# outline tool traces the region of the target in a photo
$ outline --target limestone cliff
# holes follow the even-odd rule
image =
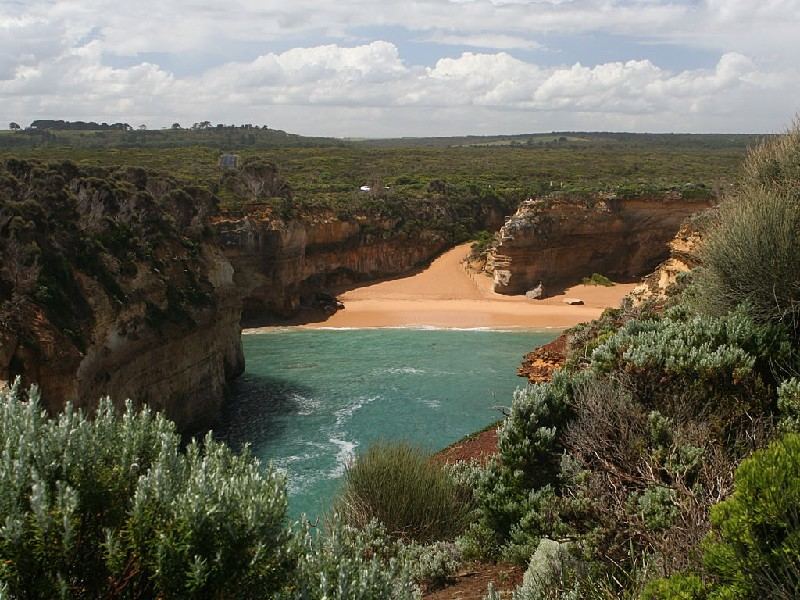
[[[331,215],[318,215],[312,219],[284,221],[249,216],[234,219],[221,217],[214,223],[226,255],[235,267],[235,280],[244,300],[244,319],[293,315],[302,305],[309,306],[319,292],[349,284],[402,274],[426,263],[453,244],[452,238],[445,230],[420,228],[412,232],[403,230],[396,219],[372,220],[362,216],[341,220]]]
[[[668,289],[676,282],[680,274],[687,272],[699,265],[698,252],[702,239],[703,225],[695,220],[688,220],[680,228],[673,239],[668,244],[669,257],[663,262],[657,266],[653,272],[643,278],[642,283],[629,294],[628,299],[632,306],[638,306],[647,301],[659,302],[666,298]]]
[[[577,196],[557,195],[525,201],[500,230],[499,243],[489,257],[487,268],[494,274],[494,290],[504,294],[521,294],[533,288],[542,280],[547,294],[569,285],[594,272],[620,280],[631,280],[648,272],[668,255],[668,243],[687,217],[710,205],[706,200],[687,200],[678,193],[668,193],[657,197],[620,198],[610,195]]]
[[[0,382],[22,376],[24,382],[39,385],[46,407],[55,411],[67,401],[92,409],[100,396],[110,395],[120,404],[127,398],[164,410],[183,430],[197,429],[214,418],[222,402],[225,382],[243,371],[240,331],[241,300],[233,280],[233,267],[218,247],[206,223],[216,208],[216,199],[204,190],[180,187],[175,181],[138,170],[80,169],[72,164],[50,165],[10,161],[0,170],[0,243],[5,261],[0,276]]]

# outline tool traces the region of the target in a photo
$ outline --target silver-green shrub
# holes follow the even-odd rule
[[[400,550],[400,558],[407,566],[414,581],[427,584],[428,588],[432,589],[443,586],[451,579],[462,562],[463,557],[459,546],[452,542],[440,541],[425,545],[413,543],[406,545]]]
[[[744,306],[718,317],[691,314],[682,306],[665,311],[663,316],[627,323],[592,352],[591,371],[598,376],[615,374],[624,376],[638,398],[657,409],[681,406],[683,412],[696,412],[710,403],[743,401],[768,401],[770,394],[763,388],[774,384],[773,366],[791,364],[794,353],[785,331],[782,327],[758,323]]]
[[[38,394],[34,388],[26,399],[18,384],[0,395],[0,598],[223,598],[299,600],[410,600],[418,595],[406,562],[397,557],[401,547],[374,523],[369,524],[361,531],[348,528],[335,519],[327,530],[312,536],[309,527],[294,529],[287,524],[285,481],[272,467],[265,469],[247,452],[236,454],[207,435],[201,444],[193,441],[184,448],[172,422],[147,409],[136,411],[129,402],[121,415],[105,399],[91,419],[69,406],[58,416],[49,419],[38,403]]]
[[[13,598],[98,598],[110,593],[120,597],[202,598],[222,595],[234,585],[240,598],[264,597],[283,586],[294,569],[289,543],[291,534],[285,523],[286,501],[283,479],[270,469],[264,470],[248,454],[236,455],[208,437],[201,446],[193,442],[184,453],[172,423],[146,409],[136,412],[129,403],[120,417],[107,399],[101,403],[92,420],[69,406],[56,418],[48,419],[39,405],[35,388],[24,402],[18,385],[0,393],[0,580]]]
[[[512,600],[542,600],[558,598],[560,600],[578,600],[577,588],[575,580],[575,573],[577,562],[570,552],[569,545],[545,538],[540,542],[531,558],[520,587],[513,592]]]
[[[778,407],[780,419],[780,428],[786,432],[800,432],[800,379],[794,377],[783,382],[778,390]]]
[[[385,528],[375,520],[360,529],[349,527],[335,514],[326,530],[312,533],[308,526],[298,538],[301,554],[296,573],[286,591],[280,596],[280,600],[417,600],[420,595],[419,587],[413,582],[410,565],[401,557],[401,544],[387,534]]]

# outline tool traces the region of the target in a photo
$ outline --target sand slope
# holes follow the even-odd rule
[[[324,321],[307,325],[305,327],[370,327],[425,326],[451,328],[564,328],[598,317],[604,308],[618,305],[623,296],[633,289],[634,284],[619,284],[613,287],[576,286],[567,290],[565,294],[539,301],[529,300],[523,296],[505,296],[494,293],[491,289],[492,281],[488,276],[470,271],[464,267],[463,262],[469,252],[469,244],[463,244],[443,254],[427,268],[412,276],[384,281],[360,287],[340,294],[339,298],[346,307]],[[577,297],[584,301],[584,306],[568,306],[563,303],[564,297]]]

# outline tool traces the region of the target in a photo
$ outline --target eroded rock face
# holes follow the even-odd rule
[[[504,294],[523,294],[542,281],[549,295],[578,282],[584,277],[596,272],[620,281],[629,281],[649,272],[669,254],[668,244],[686,218],[710,205],[709,201],[687,200],[675,192],[658,197],[620,199],[610,196],[553,196],[525,201],[500,230],[501,241],[489,257],[487,269],[494,274],[494,290]]]
[[[449,239],[440,232],[423,230],[410,235],[397,230],[395,222],[388,220],[376,223],[364,219],[340,220],[332,217],[287,222],[248,217],[239,219],[219,219],[215,224],[224,252],[235,267],[235,282],[244,298],[244,319],[268,316],[289,316],[312,301],[315,294],[325,289],[401,274],[426,263],[451,245]]]
[[[658,265],[654,271],[643,279],[641,284],[632,290],[628,297],[632,306],[638,306],[648,301],[657,302],[662,302],[666,299],[669,288],[673,286],[681,274],[688,272],[699,264],[698,252],[703,240],[703,228],[696,221],[690,220],[682,225],[676,235],[668,244],[669,256],[665,261]]]
[[[50,165],[10,161],[0,167],[0,246],[5,260],[0,271],[0,382],[8,383],[21,375],[24,385],[38,384],[46,407],[55,412],[67,402],[92,410],[101,396],[110,395],[119,406],[127,399],[164,411],[184,431],[198,430],[215,418],[223,400],[225,382],[242,372],[244,365],[240,336],[241,299],[233,278],[233,266],[221,251],[207,226],[209,215],[216,212],[216,199],[206,191],[183,187],[174,180],[135,169],[79,168],[72,164]]]

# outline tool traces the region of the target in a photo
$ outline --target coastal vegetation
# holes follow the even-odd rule
[[[599,321],[568,331],[568,362],[549,382],[518,391],[498,432],[499,454],[486,464],[470,463],[441,468],[409,446],[377,446],[351,465],[337,511],[320,526],[288,522],[284,477],[244,452],[237,454],[210,437],[183,445],[174,425],[162,416],[129,405],[121,412],[105,400],[90,417],[69,405],[53,418],[44,414],[35,389],[25,392],[19,383],[0,394],[0,597],[227,598],[303,599],[414,598],[422,587],[443,585],[462,561],[507,561],[528,568],[514,599],[621,598],[716,600],[725,598],[792,597],[800,582],[800,520],[797,515],[800,405],[796,230],[800,217],[800,135],[796,129],[753,150],[723,205],[705,220],[700,265],[666,298],[607,312]],[[209,303],[208,278],[195,278],[201,244],[212,234],[195,212],[201,198],[214,213],[218,197],[230,215],[262,201],[278,220],[320,209],[391,217],[408,228],[439,222],[456,241],[481,231],[478,208],[509,203],[548,186],[541,172],[525,174],[518,164],[498,169],[497,180],[480,176],[474,164],[557,153],[593,153],[606,142],[559,138],[541,144],[499,146],[424,147],[411,153],[406,147],[299,148],[276,159],[245,151],[241,170],[229,175],[216,171],[217,151],[206,148],[116,149],[117,168],[99,166],[110,158],[90,148],[69,149],[79,163],[46,163],[68,150],[44,145],[25,150],[26,160],[7,160],[2,173],[4,262],[2,276],[3,322],[24,332],[24,316],[40,306],[78,350],[87,341],[81,317],[91,318],[76,281],[93,278],[111,301],[123,302],[142,263],[152,272],[175,268],[159,279],[164,301],[143,314],[154,324],[184,323]],[[639,175],[623,174],[599,160],[569,186],[612,187],[618,191],[668,189],[692,154],[678,144],[684,160],[652,166],[662,174],[639,187]],[[100,216],[78,226],[73,208],[82,197],[98,199],[109,210],[136,204],[127,221]],[[727,148],[688,172],[702,175],[681,193],[711,193],[713,165],[725,164]],[[175,179],[162,181],[149,167],[159,161],[192,165]],[[431,173],[454,158],[465,158],[437,178]],[[335,175],[322,177],[321,165],[336,164]],[[195,170],[198,186],[180,183]],[[185,214],[184,228],[168,216]],[[152,162],[143,169],[129,166],[142,159]],[[363,194],[353,185],[371,183]]]
[[[607,277],[599,273],[592,273],[592,275],[583,279],[582,282],[585,285],[592,285],[597,286],[610,287],[614,285],[614,282]]]
[[[23,143],[30,134],[25,132],[0,134],[0,159],[12,157],[48,161],[69,160],[81,166],[131,166],[159,170],[220,195],[223,209],[244,210],[253,198],[229,192],[220,180],[224,177],[219,162],[221,152],[235,152],[243,162],[251,159],[273,163],[292,191],[293,206],[305,215],[329,209],[344,214],[356,214],[381,205],[385,210],[437,196],[457,202],[466,197],[500,200],[506,215],[511,214],[522,199],[550,192],[614,192],[621,196],[678,191],[686,197],[717,195],[734,182],[747,147],[760,138],[746,135],[675,135],[583,133],[565,136],[541,135],[489,138],[442,138],[349,142],[292,136],[275,130],[212,127],[155,131],[43,131],[58,137],[48,142]],[[241,143],[241,135],[270,141],[253,145]],[[149,138],[163,140],[163,144],[150,143]],[[102,144],[92,145],[94,139],[103,140]]]
[[[795,597],[800,581],[800,519],[797,512],[800,396],[797,375],[800,365],[795,312],[799,275],[793,261],[795,223],[800,210],[795,169],[800,157],[800,137],[795,129],[783,138],[753,149],[737,187],[720,207],[701,219],[704,239],[697,269],[683,277],[666,297],[607,311],[600,320],[567,331],[567,364],[549,382],[518,391],[498,432],[499,454],[487,464],[458,464],[447,473],[474,493],[463,504],[470,509],[469,525],[453,542],[461,561],[504,561],[528,567],[523,583],[513,594],[513,600],[584,598],[644,598],[652,600]],[[487,598],[500,599],[499,593],[487,589]]]
[[[347,470],[337,510],[347,523],[361,529],[375,519],[383,524],[391,535],[397,539],[417,542],[450,541],[465,529],[469,508],[470,489],[461,486],[438,464],[431,461],[427,453],[403,443],[373,445]]]

